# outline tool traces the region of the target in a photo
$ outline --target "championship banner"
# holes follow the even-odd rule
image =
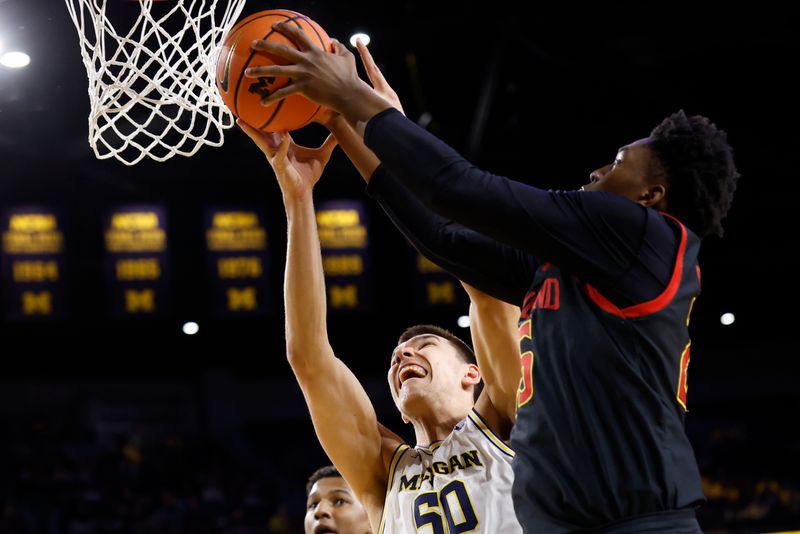
[[[213,311],[218,316],[258,315],[270,311],[269,284],[268,236],[265,226],[265,214],[262,209],[251,207],[212,207],[205,211],[204,224],[207,249],[207,269],[211,282],[209,288]]]
[[[316,211],[316,216],[325,274],[329,310],[336,312],[368,310],[371,306],[370,276],[371,264],[369,249],[368,220],[363,202],[355,200],[321,201]]]
[[[63,318],[67,312],[64,273],[64,238],[62,216],[51,208],[36,206],[12,208],[2,213],[2,254],[0,260],[2,265],[3,295],[5,317],[11,320],[34,320]]]
[[[168,311],[170,271],[167,240],[166,209],[160,205],[129,205],[110,210],[104,218],[105,262],[105,271],[107,286],[107,302],[109,313],[117,317],[159,317]]]
[[[462,310],[467,310],[469,305],[469,298],[458,279],[420,254],[417,250],[409,246],[410,251],[409,256],[413,264],[412,270],[415,274],[413,281],[414,300],[417,308],[421,310],[434,308],[435,309],[452,308]]]

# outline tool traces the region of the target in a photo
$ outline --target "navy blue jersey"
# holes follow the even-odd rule
[[[516,451],[514,501],[521,524],[528,532],[604,528],[613,523],[636,532],[630,522],[642,517],[649,528],[659,523],[683,528],[694,507],[703,500],[696,461],[683,429],[686,369],[689,357],[688,317],[692,299],[700,291],[696,258],[700,240],[674,219],[612,193],[542,190],[477,169],[445,144],[392,110],[376,115],[367,125],[365,141],[382,162],[367,188],[398,227],[422,253],[463,280],[493,296],[522,307],[521,327],[530,334],[522,340],[522,365],[525,371],[520,393],[520,408],[513,438]]]
[[[593,528],[626,518],[696,506],[704,499],[693,451],[684,431],[687,369],[691,352],[687,327],[691,307],[699,291],[698,238],[679,223],[673,223],[680,238],[674,270],[665,290],[651,301],[624,308],[617,307],[590,284],[550,263],[541,265],[526,296],[519,325],[523,378],[519,389],[517,422],[512,432],[512,446],[517,452],[513,490],[517,513],[528,532],[544,532]]]

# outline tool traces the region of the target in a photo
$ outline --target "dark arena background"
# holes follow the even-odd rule
[[[286,230],[280,192],[262,153],[237,129],[228,130],[223,148],[204,147],[195,155],[128,167],[115,160],[96,160],[87,142],[88,86],[76,32],[62,0],[0,0],[0,52],[23,50],[32,58],[26,69],[0,68],[0,209],[3,234],[0,333],[0,533],[301,533],[307,475],[326,462],[285,357],[282,288]],[[371,34],[371,52],[402,99],[407,114],[483,168],[541,187],[570,190],[587,182],[590,171],[612,161],[618,147],[644,136],[666,115],[679,109],[708,116],[728,133],[742,175],[723,239],[707,238],[702,251],[703,293],[693,311],[687,428],[701,468],[708,503],[698,514],[706,532],[773,532],[800,528],[800,368],[797,349],[797,188],[799,135],[797,18],[775,4],[645,3],[535,3],[526,7],[510,2],[268,2],[248,0],[244,13],[285,7],[309,15],[344,43],[356,30]],[[315,192],[322,234],[329,236],[329,332],[335,352],[361,377],[381,419],[389,427],[409,436],[390,399],[385,376],[398,333],[411,324],[430,322],[446,327],[469,341],[469,330],[456,324],[469,303],[457,282],[420,260],[363,190],[363,181],[341,152],[336,153]],[[320,144],[325,130],[314,124],[294,134],[305,144]],[[134,233],[147,234],[153,247],[145,254],[125,247]],[[337,237],[367,234],[364,246],[337,251]],[[225,246],[235,233],[253,246],[233,255]],[[194,336],[182,332],[190,320],[200,327]],[[734,314],[735,322],[723,325],[722,314]]]

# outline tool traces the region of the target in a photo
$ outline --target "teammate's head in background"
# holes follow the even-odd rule
[[[474,353],[461,339],[445,329],[432,325],[418,325],[409,328],[402,333],[392,354],[388,376],[392,396],[405,420],[427,415],[433,409],[450,412],[462,418],[466,416],[480,393],[483,385]]]
[[[307,506],[304,524],[304,530],[305,534],[335,533],[340,534],[371,534],[371,529],[366,511],[356,498],[351,488],[334,466],[325,466],[315,471],[309,478],[306,486],[307,498]]]
[[[701,238],[711,234],[722,235],[723,231],[721,222],[729,210],[739,175],[735,166],[732,149],[728,143],[726,133],[703,116],[687,116],[682,110],[667,117],[653,129],[649,137],[621,148],[614,162],[592,172],[590,176],[591,183],[582,188],[587,191],[605,191],[619,194],[639,203],[671,214],[687,226]]]

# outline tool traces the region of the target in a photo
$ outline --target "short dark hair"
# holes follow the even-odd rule
[[[448,330],[435,325],[426,324],[412,326],[406,329],[400,336],[398,340],[398,345],[407,341],[412,338],[420,335],[429,334],[435,335],[443,338],[450,342],[456,349],[457,353],[464,362],[477,365],[477,360],[475,355],[471,348],[460,338]],[[477,400],[484,386],[482,378],[479,383],[474,386],[474,400]]]
[[[666,118],[651,131],[649,145],[668,181],[667,196],[667,211],[685,224],[701,238],[711,234],[723,236],[722,221],[729,211],[739,175],[735,166],[732,149],[728,143],[726,132],[720,129],[707,118],[699,115],[688,116],[681,110]]]
[[[333,465],[329,465],[320,468],[313,472],[309,478],[306,485],[306,492],[307,496],[310,495],[311,490],[314,484],[319,480],[323,478],[327,478],[336,477],[343,478],[339,471]]]

